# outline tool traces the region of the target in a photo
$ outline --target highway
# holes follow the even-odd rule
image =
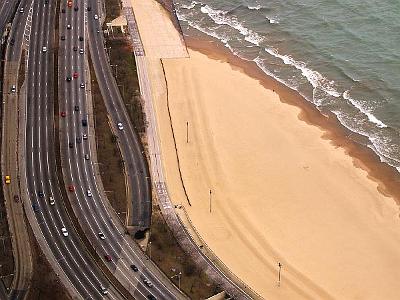
[[[112,299],[123,299],[100,270],[88,253],[72,224],[65,207],[64,188],[59,181],[57,175],[54,123],[54,53],[54,27],[48,24],[55,24],[55,2],[51,1],[47,2],[35,0],[33,5],[32,24],[32,33],[30,37],[28,62],[27,83],[27,94],[25,98],[26,120],[26,130],[24,140],[26,144],[25,154],[26,166],[27,190],[31,205],[27,214],[34,214],[38,225],[39,232],[44,238],[46,246],[43,250],[48,259],[51,255],[60,267],[56,272],[72,297],[82,299],[101,299],[105,297]],[[108,289],[108,295],[102,295],[101,287]],[[67,230],[69,236],[64,236],[61,231],[62,227]],[[50,204],[50,196],[55,200],[54,206]],[[47,47],[47,51],[43,51],[43,47]]]
[[[97,31],[99,24],[94,18],[96,10],[92,8],[92,12],[88,13],[84,2],[79,2],[77,11],[62,5],[60,9],[65,9],[66,13],[60,16],[60,35],[65,35],[65,40],[60,40],[59,63],[59,85],[60,97],[59,114],[66,116],[60,118],[60,145],[62,166],[65,184],[74,188],[67,194],[75,213],[86,236],[95,248],[98,255],[103,258],[108,254],[113,261],[105,262],[115,277],[131,294],[136,299],[146,299],[150,294],[160,299],[184,299],[185,297],[171,282],[168,278],[151,263],[132,239],[126,233],[116,214],[109,203],[103,188],[96,163],[96,150],[93,115],[90,91],[90,80],[86,56],[87,45],[86,40],[87,36],[101,36]],[[105,56],[103,46],[99,54],[100,64],[108,66],[100,60]],[[100,85],[109,83],[100,77],[98,80]],[[148,279],[153,286],[146,285],[143,279]],[[89,25],[89,33],[86,32],[85,22]],[[87,127],[82,124],[82,119],[87,120]],[[139,271],[132,270],[131,265],[135,265]],[[84,37],[83,42],[77,37]],[[97,55],[92,53],[92,60]],[[72,75],[77,72],[77,79]],[[78,51],[73,51],[76,45]],[[71,77],[70,82],[66,77]],[[87,160],[84,155],[89,155]],[[99,234],[103,234],[103,240]],[[83,54],[79,53],[82,48]]]
[[[4,72],[2,121],[3,123],[2,130],[1,167],[3,180],[6,175],[11,176],[11,183],[6,185],[2,179],[10,234],[11,238],[14,262],[14,274],[12,284],[9,293],[9,299],[24,299],[28,294],[33,270],[32,256],[26,222],[25,223],[24,214],[19,183],[18,161],[18,94],[10,92],[13,85],[18,86],[18,70],[20,63],[24,28],[27,18],[27,14],[16,14],[11,27],[10,37],[15,41],[14,45],[8,44],[6,50],[5,57]],[[30,1],[22,0],[18,8],[24,8],[30,5]],[[8,0],[8,6],[12,6]]]

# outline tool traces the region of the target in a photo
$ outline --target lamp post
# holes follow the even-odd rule
[[[181,277],[182,273],[180,271],[179,273],[172,276],[169,278],[173,279],[174,277],[178,277],[178,288],[181,289]]]
[[[149,255],[150,261],[152,259],[151,252],[151,243],[152,243],[150,240],[148,245],[149,247]]]

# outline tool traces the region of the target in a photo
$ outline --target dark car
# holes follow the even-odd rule
[[[67,112],[63,111],[60,113],[61,117],[66,117],[66,113]]]
[[[87,11],[91,11],[91,7],[89,5],[87,8]]]
[[[66,79],[66,81],[70,82],[71,81],[71,77],[69,76],[67,76]]]
[[[47,4],[50,2],[47,0],[45,0],[44,3]]]
[[[132,268],[131,269],[135,272],[139,271],[138,270],[137,266],[133,264],[129,266]]]
[[[68,146],[69,144],[69,148],[73,148],[73,143],[71,142],[69,142]]]
[[[79,36],[79,41],[83,41],[84,39],[84,37],[83,36]]]
[[[111,262],[112,261],[112,257],[110,255],[106,254],[104,257],[106,261]]]
[[[15,43],[15,40],[16,39],[12,38],[9,43],[12,47]]]
[[[19,202],[19,196],[18,195],[14,195],[14,200],[15,202]]]
[[[38,195],[41,199],[42,197],[43,199],[44,195],[43,191],[38,191]]]
[[[61,40],[65,41],[63,40],[65,40],[65,36],[63,34],[61,37]]]
[[[60,11],[63,13],[65,13],[65,9],[64,8]]]
[[[81,143],[82,140],[81,137],[76,137],[76,141],[77,143]]]
[[[73,185],[69,185],[68,188],[69,191],[72,192],[75,190],[74,186]]]
[[[150,294],[146,297],[150,300],[157,300],[157,298],[151,294]]]
[[[74,11],[78,11],[79,9],[78,5],[77,7],[76,5],[74,8]]]
[[[73,51],[77,51],[78,48],[75,46],[73,47]]]
[[[79,111],[79,106],[77,105],[75,105],[74,108],[75,111]]]
[[[87,120],[86,119],[82,119],[82,126],[85,126],[86,128],[87,124]]]
[[[40,209],[37,204],[32,204],[32,209],[33,207],[34,212],[36,212],[40,211]]]

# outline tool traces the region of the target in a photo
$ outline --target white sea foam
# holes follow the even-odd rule
[[[185,9],[191,9],[193,8],[198,4],[200,3],[196,1],[192,1],[189,5],[182,4],[181,7]]]
[[[360,102],[350,96],[350,92],[351,91],[347,90],[343,93],[343,98],[347,100],[362,113],[367,116],[368,120],[373,123],[378,127],[380,128],[384,128],[389,127],[385,124],[370,112],[370,110],[364,107],[363,106]]]
[[[238,20],[236,16],[228,16],[226,11],[214,9],[208,5],[206,5],[201,7],[201,12],[208,15],[216,24],[226,25],[237,30],[241,35],[245,37],[245,40],[253,44],[258,45],[265,39],[257,33],[247,28],[240,22]]]
[[[270,24],[278,24],[279,22],[280,21],[276,18],[277,19],[268,16],[264,17],[269,21]]]
[[[251,10],[259,10],[263,7],[259,4],[258,4],[254,6],[250,5],[248,5],[247,8]]]

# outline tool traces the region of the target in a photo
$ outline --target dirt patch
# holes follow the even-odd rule
[[[119,0],[105,0],[106,15],[105,22],[109,22],[120,16],[121,12],[121,5]]]

